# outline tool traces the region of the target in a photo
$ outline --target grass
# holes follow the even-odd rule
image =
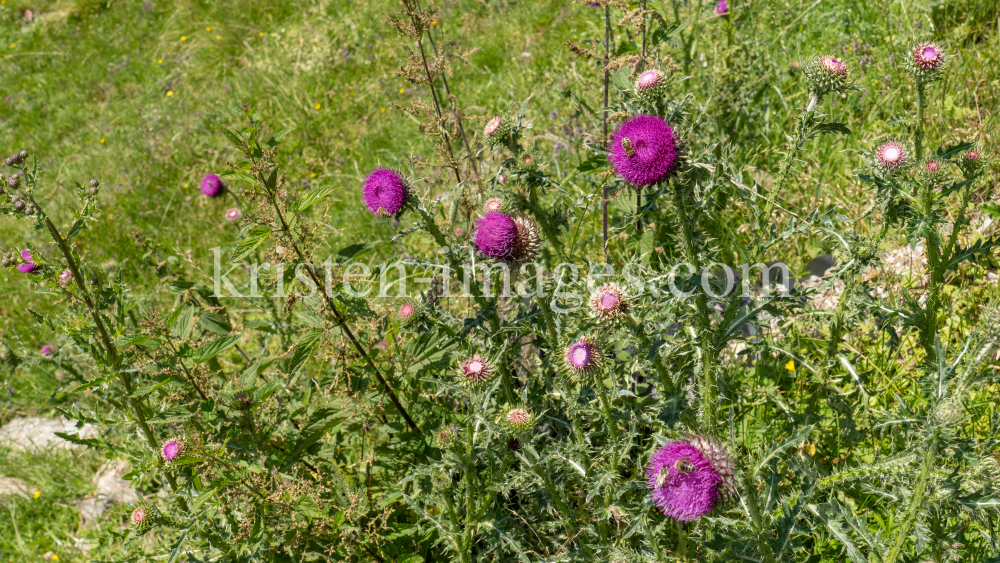
[[[427,95],[426,88],[405,83],[393,72],[401,62],[400,40],[383,21],[394,2],[304,1],[280,3],[241,1],[196,2],[67,0],[26,2],[6,0],[0,7],[0,155],[24,148],[36,155],[45,171],[44,201],[66,221],[74,183],[100,178],[104,221],[80,239],[80,251],[109,271],[122,268],[142,301],[165,303],[173,299],[152,275],[140,274],[132,231],[146,233],[177,266],[186,258],[208,269],[212,246],[232,246],[239,232],[222,218],[226,208],[243,205],[232,197],[208,199],[197,190],[201,175],[226,169],[233,154],[216,126],[236,122],[229,106],[252,100],[273,131],[293,127],[279,154],[293,186],[333,185],[338,190],[325,209],[325,245],[332,251],[358,239],[388,242],[395,232],[384,222],[373,221],[361,207],[358,189],[364,173],[378,163],[406,168],[410,155],[432,157],[431,149],[410,120],[392,107]],[[852,136],[812,141],[793,179],[787,206],[801,212],[834,204],[857,215],[870,198],[852,174],[860,159],[846,149],[869,148],[882,138],[906,134],[898,118],[915,100],[899,61],[906,44],[932,30],[948,42],[955,57],[945,83],[931,88],[930,143],[978,139],[987,153],[995,151],[1000,100],[998,10],[991,0],[960,2],[771,1],[734,3],[731,18],[715,17],[708,2],[681,5],[675,15],[688,24],[674,40],[657,48],[690,78],[680,86],[707,109],[702,138],[690,140],[698,147],[729,141],[759,182],[767,185],[804,90],[796,64],[819,52],[834,52],[858,70],[859,94],[830,102],[828,110],[852,129]],[[527,108],[535,136],[561,181],[591,194],[597,185],[574,167],[587,157],[581,142],[600,131],[600,71],[592,61],[571,58],[562,41],[601,43],[604,33],[599,11],[562,1],[515,2],[462,0],[445,6],[435,30],[442,49],[479,49],[453,66],[450,85],[467,109],[470,132],[479,129],[484,117],[532,98]],[[98,528],[80,528],[74,501],[88,492],[97,460],[88,452],[28,455],[0,451],[0,475],[19,477],[43,492],[39,499],[3,498],[0,508],[0,559],[33,561],[50,550],[64,560],[83,560],[70,547],[76,534],[96,538]],[[60,339],[29,319],[28,307],[43,313],[58,305],[7,269],[0,274],[0,288],[9,304],[0,308],[0,338],[24,356]],[[53,415],[69,384],[54,377],[59,365],[29,361],[4,382],[16,391],[0,409],[0,423],[21,415]],[[586,220],[574,247],[578,257],[593,256],[600,244],[599,208],[591,197],[571,211]],[[802,237],[775,251],[796,270],[830,246],[818,237]],[[2,221],[0,239],[7,250],[41,240],[22,222]],[[960,329],[968,312],[993,293],[958,295],[952,323]],[[371,259],[420,248],[421,240],[386,244]],[[622,217],[633,203],[616,199],[611,217]],[[621,258],[631,246],[616,241],[611,254]],[[445,179],[429,178],[432,189],[448,189]],[[839,455],[839,440],[830,440],[831,455]],[[905,391],[905,383],[894,379],[889,386]]]

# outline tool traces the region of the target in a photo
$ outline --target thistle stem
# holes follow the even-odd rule
[[[917,116],[914,136],[915,154],[917,161],[921,160],[923,156],[924,119],[924,107],[925,103],[924,96],[924,83],[919,79],[916,80],[917,102]]]
[[[901,552],[903,545],[909,537],[909,533],[923,503],[924,495],[935,460],[940,429],[936,429],[924,457],[924,461],[921,472],[911,494],[911,501],[901,526],[897,533],[890,551],[882,563],[895,563]]]

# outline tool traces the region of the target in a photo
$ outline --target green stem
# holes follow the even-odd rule
[[[940,289],[943,282],[943,273],[940,266],[940,241],[937,231],[927,228],[925,235],[925,247],[928,261],[929,283],[929,296],[925,308],[926,329],[924,333],[924,347],[928,357],[932,362],[936,355],[934,348],[937,331],[937,315],[940,304]],[[934,187],[929,184],[924,187],[924,216],[929,217],[933,213]]]
[[[760,509],[756,488],[748,475],[744,470],[743,475],[744,487],[746,491],[745,498],[755,530],[758,535],[760,550],[763,560],[767,563],[776,563],[775,557],[770,545],[766,540],[766,535],[764,532],[764,524]]]
[[[918,161],[922,159],[923,155],[924,119],[924,107],[925,103],[924,96],[924,83],[918,78],[916,82],[917,98],[917,116],[914,139],[915,143],[915,156]]]
[[[705,431],[710,431],[714,428],[716,419],[715,413],[716,405],[713,359],[713,348],[710,336],[711,322],[706,296],[703,291],[696,291],[695,304],[697,312],[697,321],[695,330],[700,356],[697,368],[699,375],[699,394],[701,398],[701,408],[699,412],[699,421]],[[687,204],[683,196],[681,186],[676,185],[672,191],[674,208],[680,228],[679,232],[685,257],[696,273],[702,270],[694,237],[692,222],[689,216]]]
[[[660,380],[662,394],[665,398],[672,396],[674,391],[673,386],[673,381],[669,373],[658,352],[652,354],[652,361],[654,368],[658,375]],[[626,315],[626,319],[633,329],[632,333],[638,337],[644,350],[652,353],[653,345],[644,327],[630,315]]]
[[[602,381],[597,381],[596,385],[599,395],[602,404],[612,440],[617,441],[619,436],[619,432],[617,427],[617,423],[614,417],[613,410],[613,400],[611,396],[609,396],[608,391],[604,386]]]
[[[918,511],[923,503],[924,495],[935,460],[938,443],[939,430],[936,429],[925,455],[922,470],[914,487],[910,503],[902,524],[896,536],[889,553],[882,563],[895,563],[901,552],[903,546],[906,542],[913,524],[916,519]]]

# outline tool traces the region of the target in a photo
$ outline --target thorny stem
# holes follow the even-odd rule
[[[323,298],[335,318],[336,323],[343,331],[357,351],[373,371],[374,375],[397,410],[403,417],[410,429],[417,433],[421,432],[399,400],[394,391],[352,331],[346,320],[329,295],[324,290]],[[258,180],[264,188],[268,199],[277,215],[284,233],[291,234],[290,228],[273,194],[267,187],[263,169],[259,167],[259,159],[252,157],[253,165],[258,168]],[[305,262],[306,258],[295,239],[289,236],[291,246],[300,260]],[[304,268],[317,287],[323,287],[323,282],[312,268]]]
[[[743,471],[744,486],[747,491],[745,497],[752,521],[756,532],[761,535],[759,543],[761,554],[766,563],[776,563],[775,557],[770,545],[766,540],[766,536],[763,534],[764,528],[764,524],[757,496],[757,490],[746,471]]]
[[[901,526],[897,533],[889,553],[882,563],[895,563],[901,552],[903,545],[909,537],[910,530],[923,503],[924,495],[935,460],[940,429],[936,429],[924,457],[924,461],[921,472],[915,485],[911,497],[911,501]]]
[[[916,80],[917,102],[917,114],[916,125],[914,134],[915,156],[917,161],[922,160],[923,152],[924,122],[924,107],[925,103],[924,96],[924,84],[919,78]]]
[[[696,291],[695,304],[698,315],[698,325],[696,329],[700,355],[698,366],[701,372],[699,393],[701,397],[702,405],[698,420],[707,431],[715,426],[715,387],[714,383],[712,342],[709,337],[710,331],[710,316],[706,297],[704,291]],[[680,228],[679,232],[685,257],[689,264],[693,266],[695,272],[701,272],[701,266],[686,202],[680,185],[675,185],[673,191],[673,204]]]
[[[788,151],[785,155],[780,166],[778,176],[766,201],[764,212],[758,218],[758,227],[754,244],[755,252],[758,257],[762,251],[761,247],[767,225],[771,224],[775,203],[780,196],[789,172],[795,158],[795,154],[799,151],[806,140],[806,129],[809,116],[815,109],[821,99],[816,93],[812,93],[810,100],[806,108],[800,113],[795,134],[790,143]]]
[[[652,343],[644,327],[639,323],[629,314],[626,318],[633,330],[633,333],[639,338],[643,348],[652,354],[652,362],[655,370],[659,377],[662,389],[662,396],[668,397],[673,395],[673,382],[668,371],[661,358],[657,350],[654,354]]]
[[[79,293],[88,309],[98,329],[101,341],[114,370],[118,370],[118,375],[128,396],[126,400],[132,408],[136,421],[148,443],[153,450],[157,450],[159,445],[145,417],[142,406],[142,401],[132,398],[134,389],[131,378],[127,372],[119,369],[121,360],[101,317],[87,291],[85,282],[67,242],[49,216],[42,211],[45,224],[51,236],[55,240],[66,260],[72,275],[80,290]],[[178,490],[177,482],[171,472],[165,472],[165,476],[174,491]],[[41,207],[29,194],[28,198],[40,211]],[[187,508],[186,502],[181,498],[182,507],[186,512]]]
[[[940,303],[940,292],[943,281],[943,273],[940,266],[940,242],[937,231],[932,229],[927,229],[925,235],[925,245],[928,263],[929,281],[929,297],[925,306],[926,330],[924,334],[924,346],[928,359],[933,360],[937,356],[934,348],[937,331],[937,314]],[[927,184],[925,188],[924,201],[924,215],[929,216],[933,211],[933,186]]]

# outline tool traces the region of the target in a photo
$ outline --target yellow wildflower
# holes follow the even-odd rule
[[[105,144],[105,139],[103,138],[101,138],[100,141],[101,144]]]
[[[157,64],[162,64],[163,60],[162,58],[157,60]]]
[[[211,31],[211,27],[206,27],[206,31],[210,32]]]
[[[317,103],[316,105],[315,103],[315,109],[317,110],[321,109],[321,104]]]
[[[39,490],[35,490],[33,494],[33,498],[36,499],[40,498],[41,494],[41,491]]]
[[[383,114],[386,110],[387,109],[383,107],[382,109],[381,107],[381,112],[383,112]]]
[[[796,368],[794,360],[790,360],[785,366],[785,368],[789,371],[795,372]]]
[[[185,189],[189,188],[189,183],[185,183],[184,185],[183,183],[183,188],[185,188]]]
[[[186,40],[186,36],[181,36],[180,39],[180,41],[184,41]]]
[[[168,96],[168,97],[173,95],[173,91],[168,91],[166,95]]]

